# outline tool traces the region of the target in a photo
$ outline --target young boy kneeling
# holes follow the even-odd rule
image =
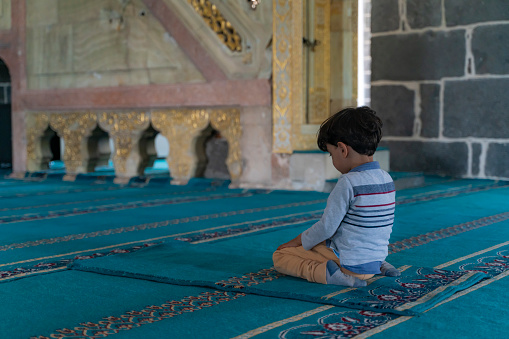
[[[395,200],[395,189],[393,181],[389,174],[380,168],[378,162],[373,161],[373,156],[382,136],[382,122],[369,107],[346,108],[324,121],[319,129],[317,142],[320,149],[330,154],[334,167],[342,174],[330,195],[323,216],[314,225],[292,240],[279,246],[273,255],[275,269],[281,273],[306,279],[312,282],[356,287],[367,285],[366,280],[380,273],[390,276],[399,276],[400,272],[391,265],[384,261],[388,253],[388,246],[394,218]]]

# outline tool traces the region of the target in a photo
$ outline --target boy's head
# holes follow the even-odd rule
[[[365,106],[356,108],[346,108],[331,116],[322,123],[318,132],[317,142],[319,149],[327,153],[327,144],[337,146],[338,142],[342,142],[353,149],[357,153],[370,156],[374,154],[382,136],[382,131],[381,129],[383,124],[380,118],[376,116],[376,112],[368,107]]]

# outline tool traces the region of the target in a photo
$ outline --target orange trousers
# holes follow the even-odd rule
[[[358,274],[350,271],[342,267],[338,258],[332,250],[323,244],[319,244],[310,250],[305,250],[302,246],[294,247],[287,247],[280,250],[276,250],[273,255],[274,266],[277,271],[284,274],[305,279],[309,281],[323,284],[327,284],[326,279],[326,267],[327,261],[332,260],[338,264],[343,273],[356,277],[362,280],[366,280],[374,276],[374,274]]]

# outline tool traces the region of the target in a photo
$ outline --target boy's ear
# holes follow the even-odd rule
[[[337,145],[337,146],[341,152],[341,155],[345,158],[347,157],[349,152],[348,153],[348,148],[346,144],[342,142],[338,142]]]

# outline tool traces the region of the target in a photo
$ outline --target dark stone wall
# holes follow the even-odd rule
[[[384,132],[383,145],[388,146],[391,152],[391,171],[415,171],[463,177],[509,179],[509,97],[506,93],[509,86],[509,0],[371,0],[371,105],[378,113],[384,122]]]

